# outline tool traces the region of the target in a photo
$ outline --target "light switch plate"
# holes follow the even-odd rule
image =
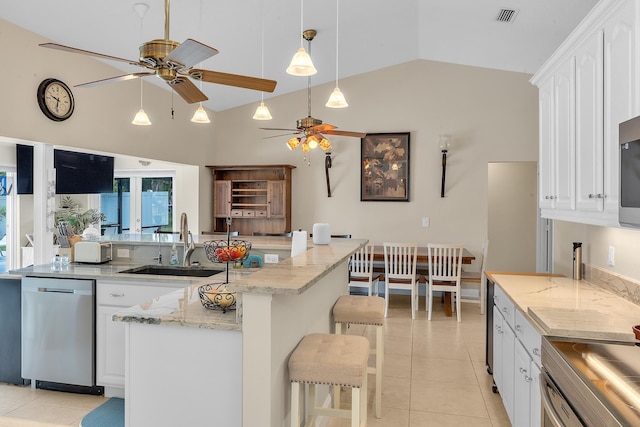
[[[614,254],[615,256],[615,251],[613,246],[609,246],[608,251],[608,266],[612,267],[615,266],[615,259]]]
[[[428,228],[430,225],[430,221],[429,217],[423,217],[422,220],[422,227]]]
[[[130,253],[129,249],[117,249],[117,257],[120,258],[128,258],[130,257]]]

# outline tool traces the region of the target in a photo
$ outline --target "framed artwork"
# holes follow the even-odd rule
[[[367,134],[361,141],[361,201],[409,201],[409,175],[410,153],[409,149],[410,135],[409,131],[401,133],[385,133]]]

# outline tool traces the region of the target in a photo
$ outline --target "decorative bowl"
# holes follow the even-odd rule
[[[222,310],[224,314],[228,310],[232,310],[236,309],[236,301],[237,295],[235,291],[226,291],[226,284],[206,284],[198,287],[198,291],[202,305],[207,309]]]
[[[213,241],[205,241],[203,244],[207,258],[212,262],[218,262],[222,263],[231,262],[236,262],[241,263],[246,260],[249,255],[249,252],[251,248],[251,243],[243,240],[223,241],[225,240],[217,240]]]
[[[636,325],[632,327],[632,329],[635,335],[635,338],[638,340],[640,340],[640,325]]]

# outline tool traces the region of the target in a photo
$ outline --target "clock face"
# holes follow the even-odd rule
[[[57,121],[62,121],[67,119],[72,115],[74,108],[74,100],[72,92],[66,84],[56,79],[46,79],[39,85],[38,92],[38,102],[41,109],[46,116],[52,120]]]

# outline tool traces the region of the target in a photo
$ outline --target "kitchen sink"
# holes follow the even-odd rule
[[[134,274],[157,275],[180,276],[203,277],[208,277],[224,271],[219,269],[215,269],[197,266],[173,266],[151,265],[142,266],[126,270],[120,271],[120,273]]]

